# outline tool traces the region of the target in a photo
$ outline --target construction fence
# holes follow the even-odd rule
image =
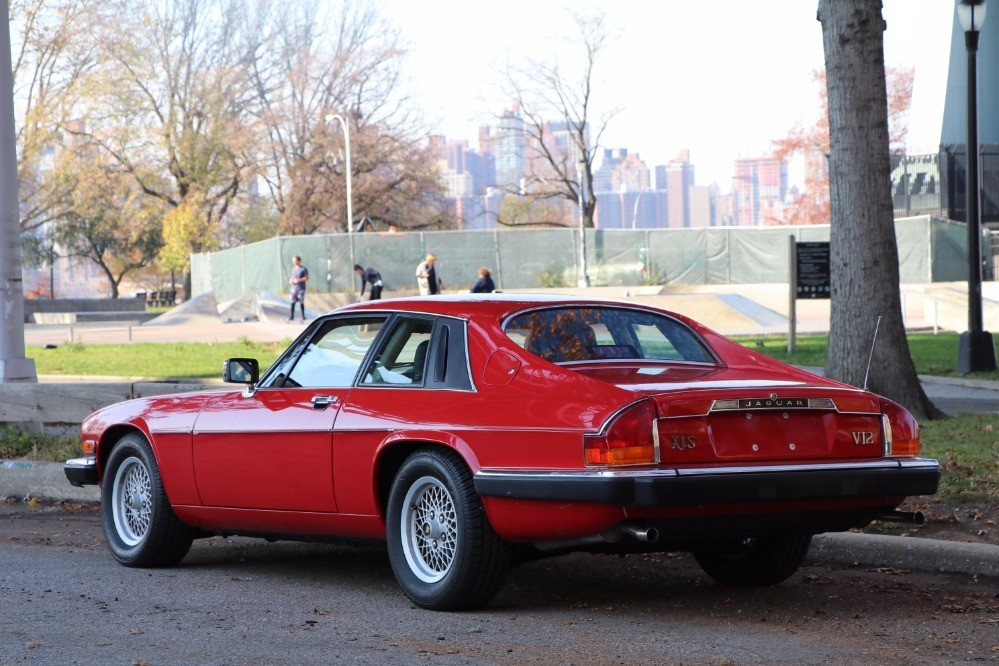
[[[509,230],[334,234],[276,238],[218,252],[191,255],[192,296],[211,291],[220,303],[261,291],[281,294],[287,291],[293,256],[299,255],[310,273],[309,290],[316,292],[351,292],[360,289],[352,264],[373,267],[382,274],[386,291],[416,291],[415,269],[429,251],[438,255],[437,267],[446,291],[468,290],[477,278],[479,267],[489,267],[499,290],[576,286],[580,275],[580,234],[578,229],[513,229]],[[585,238],[587,276],[592,286],[697,285],[778,283],[789,281],[789,238],[793,233],[798,241],[829,241],[829,225],[776,227],[631,230],[587,230]],[[961,281],[967,278],[966,250],[967,242],[965,226],[935,217],[924,216],[895,220],[902,283]]]

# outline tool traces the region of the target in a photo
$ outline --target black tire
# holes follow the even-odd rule
[[[786,535],[782,536],[752,538],[715,542],[710,546],[692,551],[695,559],[705,572],[718,582],[729,585],[748,586],[774,585],[785,580],[796,572],[802,563],[810,547],[812,535]]]
[[[387,544],[392,569],[404,593],[420,607],[435,610],[457,610],[478,608],[489,602],[500,589],[510,567],[510,546],[493,531],[464,461],[455,453],[441,449],[425,449],[410,455],[397,473],[389,496],[387,516]]]
[[[186,555],[193,541],[194,531],[177,517],[168,501],[151,447],[142,434],[130,433],[118,440],[111,452],[106,463],[101,495],[103,527],[108,547],[113,557],[121,564],[131,567],[162,567],[175,565]]]

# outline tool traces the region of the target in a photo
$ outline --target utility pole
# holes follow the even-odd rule
[[[9,11],[9,0],[0,0],[2,12],[0,19],[0,309],[3,313],[3,323],[0,329],[0,383],[38,382],[34,361],[25,357],[24,330],[24,314],[17,172]]]

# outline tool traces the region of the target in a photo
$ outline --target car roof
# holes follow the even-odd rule
[[[464,293],[446,295],[394,298],[356,303],[338,308],[335,312],[378,310],[403,310],[468,318],[486,316],[502,317],[508,314],[535,307],[566,306],[610,306],[649,310],[660,313],[665,313],[687,321],[691,321],[681,315],[650,306],[622,300],[553,294],[515,293],[499,293],[483,294]]]

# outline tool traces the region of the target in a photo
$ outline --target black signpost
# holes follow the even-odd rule
[[[809,299],[830,298],[830,242],[796,242],[796,296],[800,299]]]
[[[790,236],[789,322],[788,353],[794,352],[796,344],[796,299],[828,299],[831,295],[830,264],[830,242],[797,242],[795,236]]]

